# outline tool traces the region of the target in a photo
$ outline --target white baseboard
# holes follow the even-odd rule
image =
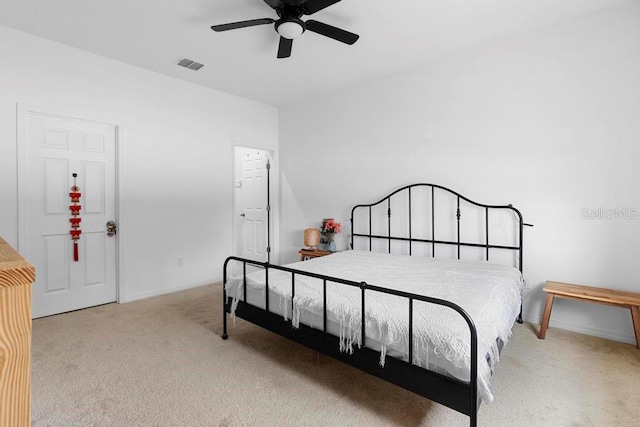
[[[636,345],[636,339],[634,335],[624,334],[614,331],[582,326],[571,323],[564,322],[552,321],[548,327],[556,328],[607,339]],[[523,314],[523,320],[526,322],[539,325],[541,322],[540,316]]]
[[[214,279],[209,281],[199,282],[180,285],[168,288],[144,292],[134,295],[130,295],[120,299],[119,303],[126,303],[167,294],[185,290],[195,288],[212,284],[216,282]]]

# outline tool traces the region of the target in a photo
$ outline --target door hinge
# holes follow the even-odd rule
[[[266,169],[269,170],[270,170],[271,166],[270,162],[268,161],[266,164]]]
[[[267,247],[266,249],[267,253],[270,253],[271,251],[271,247]]]
[[[266,211],[269,212],[270,212],[271,207],[269,206],[271,205],[267,205],[266,207]]]

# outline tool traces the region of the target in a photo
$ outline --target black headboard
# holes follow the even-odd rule
[[[351,248],[414,255],[419,253],[426,256],[492,261],[496,258],[500,258],[501,262],[510,264],[522,270],[523,242],[523,228],[524,224],[521,213],[511,205],[488,205],[475,202],[450,189],[434,184],[419,183],[406,186],[394,191],[377,202],[370,204],[361,204],[354,206],[351,212]]]

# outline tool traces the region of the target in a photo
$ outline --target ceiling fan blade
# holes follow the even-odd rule
[[[263,1],[271,7],[271,8],[275,9],[280,7],[284,5],[283,4],[281,0],[265,0]]]
[[[292,49],[293,40],[282,37],[280,37],[280,39],[278,51],[277,58],[285,58],[290,57]]]
[[[312,20],[308,20],[305,24],[307,30],[317,33],[341,42],[347,44],[352,45],[359,39],[359,35],[355,34],[327,24],[318,21]]]
[[[230,23],[211,26],[211,29],[217,32],[227,31],[230,30],[248,27],[254,26],[274,23],[276,20],[269,18],[264,18],[262,19],[258,19],[242,21]]]
[[[301,11],[306,15],[311,15],[342,0],[308,0],[300,6]]]

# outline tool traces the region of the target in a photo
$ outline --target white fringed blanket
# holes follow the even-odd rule
[[[478,394],[486,403],[493,400],[490,388],[491,373],[499,357],[497,338],[506,344],[511,334],[511,328],[519,310],[524,288],[521,273],[515,268],[483,262],[472,262],[383,254],[364,251],[346,251],[307,261],[286,265],[291,268],[354,281],[450,301],[462,307],[472,318],[476,326],[478,338]],[[430,369],[442,365],[438,361],[446,361],[448,375],[468,382],[470,374],[470,331],[464,319],[452,309],[415,300],[413,320],[413,363]],[[365,304],[366,316],[366,346],[371,339],[379,346],[382,366],[388,349],[408,360],[408,299],[371,291],[367,291]],[[291,302],[291,273],[269,269],[269,290],[279,297],[276,303],[285,319],[292,318],[293,325],[298,327],[302,312],[311,313],[316,322],[310,326],[321,327],[323,306],[322,280],[296,275],[295,296]],[[354,344],[361,345],[361,289],[337,283],[327,282],[327,308],[330,318],[339,323],[341,350],[352,352]],[[226,283],[226,290],[234,299],[233,310],[242,294],[242,277],[234,277]],[[265,272],[261,270],[247,275],[247,287],[264,292]]]

